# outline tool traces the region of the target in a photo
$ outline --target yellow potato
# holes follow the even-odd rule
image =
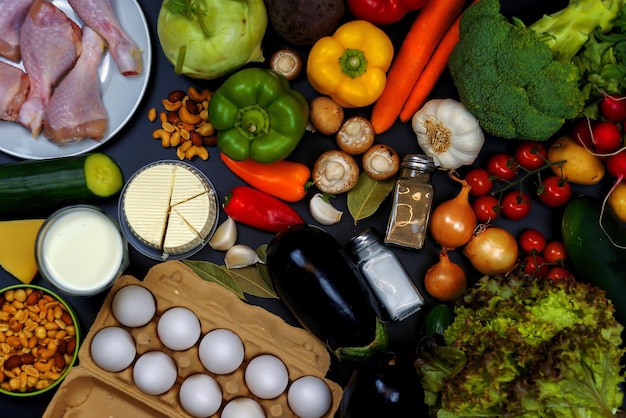
[[[621,221],[626,222],[626,183],[620,182],[611,193],[608,199],[608,204],[611,208],[615,214]]]
[[[551,165],[552,171],[557,175],[563,176],[571,183],[585,185],[593,185],[598,183],[605,175],[605,167],[602,161],[568,135],[563,135],[555,140],[548,149],[547,158],[549,162],[554,163],[561,161],[566,161],[560,166],[556,164]]]

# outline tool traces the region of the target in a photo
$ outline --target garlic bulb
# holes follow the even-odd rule
[[[309,206],[312,217],[319,223],[323,225],[332,225],[339,222],[343,213],[343,212],[336,209],[328,200],[328,198],[321,193],[317,193],[310,199]]]
[[[240,244],[238,244],[231,247],[226,253],[224,259],[225,266],[229,269],[240,268],[250,266],[254,264],[259,263],[263,264],[263,262],[258,255],[255,250],[248,246]]]
[[[220,251],[225,251],[229,249],[236,243],[237,237],[237,229],[235,221],[232,218],[228,217],[223,223],[219,225],[209,243],[212,249]]]
[[[446,169],[454,170],[464,165],[469,165],[475,161],[484,143],[484,134],[477,120],[462,103],[453,99],[432,99],[413,115],[412,127],[417,137],[417,142],[424,153],[432,158],[436,166]]]

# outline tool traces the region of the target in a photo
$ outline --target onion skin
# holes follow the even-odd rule
[[[429,227],[431,235],[442,248],[448,250],[452,250],[466,244],[472,237],[477,225],[477,221],[476,216],[469,202],[469,194],[471,187],[466,181],[451,175],[452,179],[461,183],[462,187],[459,193],[453,198],[438,205],[432,212]]]
[[[450,260],[446,250],[441,250],[439,257],[439,261],[427,270],[424,277],[424,284],[427,292],[433,297],[441,301],[452,301],[457,299],[463,295],[467,288],[467,277],[462,267]]]
[[[518,246],[515,237],[510,233],[504,229],[492,226],[484,226],[471,238],[464,248],[463,253],[469,260],[473,267],[481,273],[487,275],[492,275],[503,274],[511,271],[517,262],[518,256]]]

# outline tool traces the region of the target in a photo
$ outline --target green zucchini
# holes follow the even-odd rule
[[[454,313],[451,307],[445,304],[437,304],[430,308],[424,317],[423,324],[424,335],[441,334],[443,335],[444,330],[454,321]]]
[[[49,209],[71,204],[109,197],[118,193],[124,185],[124,175],[118,164],[107,155],[102,153],[92,153],[83,155],[42,160],[29,160],[10,163],[0,165],[0,214],[11,214],[29,212],[34,210]]]
[[[563,240],[574,275],[580,280],[601,288],[606,292],[607,297],[613,302],[616,312],[616,317],[621,323],[626,324],[626,250],[615,245],[611,241],[621,246],[626,246],[626,227],[606,207],[602,217],[602,224],[604,228],[610,235],[610,240],[599,225],[602,206],[600,200],[590,197],[578,197],[570,202],[565,208],[562,221],[562,230]]]

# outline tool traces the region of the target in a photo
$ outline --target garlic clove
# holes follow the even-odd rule
[[[324,195],[320,193],[317,193],[310,199],[309,206],[312,217],[319,223],[323,225],[332,225],[338,223],[342,216],[343,212],[335,208],[330,202],[325,199]]]
[[[226,251],[232,247],[236,243],[237,237],[237,229],[235,221],[232,218],[228,217],[223,223],[219,225],[209,243],[212,249],[220,251]]]
[[[228,249],[225,255],[224,260],[225,266],[229,269],[241,268],[253,265],[257,263],[263,264],[263,262],[258,255],[255,250],[248,246],[241,244],[237,244]]]

